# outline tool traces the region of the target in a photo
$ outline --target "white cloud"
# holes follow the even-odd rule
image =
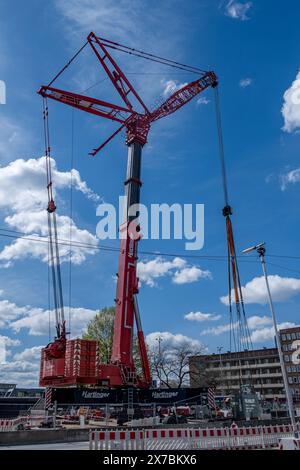
[[[273,327],[268,327],[270,328],[265,328],[257,329],[251,333],[251,337],[252,343],[264,343],[269,341],[273,341],[275,336],[275,332]],[[287,328],[291,328],[297,326],[293,323],[287,322],[278,325],[279,330]]]
[[[24,329],[28,330],[28,334],[33,336],[48,335],[48,325],[49,311],[38,308],[28,308],[26,314],[14,321],[10,322],[9,327],[16,333],[20,332],[20,330]],[[71,325],[71,336],[74,337],[81,335],[86,329],[88,323],[96,314],[98,311],[79,307],[72,307],[70,311]],[[52,309],[50,312],[50,324],[55,325],[55,314]],[[69,307],[65,306],[65,312],[66,316],[69,315]]]
[[[163,88],[164,86],[163,92],[163,96],[166,98],[173,94],[176,91],[182,88],[187,85],[187,82],[183,83],[179,83],[178,81],[174,80],[162,80]]]
[[[281,277],[277,275],[270,275],[268,278],[271,292],[273,300],[279,302],[286,301],[300,293],[300,279]],[[268,303],[268,298],[264,276],[260,277],[257,277],[252,280],[242,287],[243,296],[245,304],[259,304],[263,305]],[[228,305],[228,296],[222,296],[220,299],[223,304]],[[234,299],[234,294],[232,298]]]
[[[252,316],[247,319],[248,326],[249,330],[252,330],[261,329],[268,325],[272,325],[272,321],[271,317],[264,316],[262,317],[256,316]],[[209,328],[200,333],[202,334],[200,335],[212,335],[217,336],[230,331],[231,328],[237,328],[238,326],[236,323],[232,325],[228,324],[223,325],[219,325],[215,327]]]
[[[201,97],[197,99],[196,104],[199,105],[208,105],[210,102],[210,100],[205,97]]]
[[[146,338],[146,342],[150,349],[156,350],[158,346],[158,340],[161,339],[161,345],[165,351],[166,350],[171,351],[178,348],[185,347],[191,349],[201,349],[201,344],[198,340],[185,336],[181,334],[173,334],[169,332],[154,332],[149,334],[148,334]]]
[[[249,16],[246,16],[253,5],[252,2],[248,1],[244,3],[236,1],[237,0],[229,0],[225,8],[225,15],[237,20],[244,21],[249,20]]]
[[[203,270],[198,267],[194,266],[190,266],[192,267],[187,267],[179,271],[176,271],[172,279],[172,282],[176,284],[187,284],[196,282],[200,279],[212,279],[211,273],[207,270]]]
[[[267,342],[273,340],[275,335],[272,318],[267,316],[253,316],[249,317],[247,321],[249,330],[251,331],[251,339],[252,343],[262,343]],[[232,325],[229,324],[219,325],[216,327],[206,329],[200,333],[202,335],[209,335],[218,336],[231,330],[231,328],[238,329],[238,324],[236,323]],[[278,329],[293,328],[291,327],[297,326],[293,323],[289,322],[285,322],[278,324]]]
[[[268,325],[271,325],[272,323],[272,318],[267,316],[260,317],[258,316],[251,316],[253,317],[249,317],[247,322],[248,324],[249,329],[254,330],[258,328],[262,328]]]
[[[137,267],[137,271],[140,281],[146,283],[148,286],[153,287],[156,285],[155,280],[159,278],[170,274],[174,269],[178,268],[182,268],[186,263],[183,259],[179,258],[175,258],[171,261],[165,261],[162,257],[158,257],[154,259],[146,262],[139,262]]]
[[[251,78],[244,78],[246,79],[241,79],[239,83],[240,87],[242,88],[246,88],[252,85],[253,81]]]
[[[0,372],[0,382],[11,383],[15,383],[19,386],[28,387],[37,387],[39,379],[40,351],[43,346],[33,346],[35,347],[25,349],[21,352],[15,354],[11,360],[1,365]]]
[[[283,130],[289,133],[295,131],[300,128],[300,70],[291,86],[284,94],[284,103],[282,109],[282,113],[284,120],[284,125]]]
[[[168,276],[172,276],[172,282],[176,284],[184,284],[196,282],[201,278],[211,278],[211,274],[209,271],[205,271],[196,266],[188,266],[187,262],[181,258],[177,257],[170,261],[168,261],[159,256],[151,261],[139,262],[137,270],[140,281],[151,287],[157,286],[156,279]]]
[[[231,327],[233,327],[229,324],[225,324],[227,325],[221,325],[203,330],[201,333],[201,335],[210,335],[217,336],[230,331]]]
[[[288,185],[291,184],[295,184],[299,182],[300,182],[300,168],[296,168],[298,169],[292,170],[284,174],[280,175],[281,190],[284,191],[285,191]]]
[[[201,322],[212,321],[216,321],[220,319],[222,315],[218,315],[210,313],[204,313],[197,311],[199,312],[191,312],[185,315],[184,317],[186,320],[193,321]]]
[[[9,323],[19,317],[19,316],[24,314],[28,311],[28,307],[20,307],[15,304],[16,303],[11,302],[8,300],[0,300],[0,327],[2,328],[6,327]]]
[[[13,360],[18,361],[24,361],[31,362],[38,361],[40,360],[41,350],[41,349],[46,346],[35,346],[33,347],[24,349],[23,351],[14,355]]]
[[[12,229],[22,232],[31,238],[46,237],[48,234],[47,213],[45,209],[47,205],[46,182],[46,172],[45,157],[34,159],[17,159],[4,167],[0,168],[0,208],[6,211],[5,223]],[[95,236],[86,230],[78,228],[70,217],[57,214],[58,239],[69,240],[71,226],[73,242],[92,246],[72,246],[72,261],[76,264],[80,264],[85,260],[87,255],[95,254],[98,241]],[[32,257],[47,262],[48,256],[48,243],[39,242],[18,238],[0,252],[0,260],[6,268],[14,260]],[[81,178],[79,172],[74,169],[70,172],[62,172],[57,169],[55,160],[52,159],[52,176],[54,187],[54,192],[68,188],[72,181],[74,188],[95,202],[100,200],[99,196],[91,190]],[[65,245],[60,245],[61,262],[69,260],[69,247]]]
[[[116,2],[109,0],[103,0],[100,2],[97,0],[55,0],[56,7],[60,12],[72,26],[74,36],[74,29],[78,32],[87,35],[92,29],[96,33],[101,30],[101,34],[105,37],[113,32],[114,38],[118,40],[134,35],[137,29],[137,25],[136,21],[137,13],[141,8],[141,4],[133,0],[120,0]]]

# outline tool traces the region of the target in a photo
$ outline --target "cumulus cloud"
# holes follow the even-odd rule
[[[1,328],[5,328],[9,323],[17,318],[21,315],[26,314],[27,310],[28,312],[28,307],[23,307],[25,306],[20,307],[15,304],[16,303],[11,302],[8,300],[0,300],[0,326]]]
[[[224,325],[218,325],[218,326],[206,329],[201,332],[201,335],[210,335],[217,336],[230,331],[230,330],[233,326],[234,325],[226,324]]]
[[[241,79],[239,83],[240,87],[242,88],[246,88],[252,85],[253,81],[251,78],[244,78],[246,79]]]
[[[283,130],[286,132],[291,133],[295,131],[300,129],[300,70],[291,86],[284,94],[284,103],[282,109],[282,113],[284,120],[284,125]]]
[[[34,336],[48,335],[48,325],[49,311],[38,308],[32,308],[28,307],[25,315],[9,323],[9,327],[16,333],[23,329],[28,330],[28,334]],[[79,307],[73,307],[70,309],[71,329],[71,335],[74,337],[81,335],[85,330],[89,321],[96,315],[98,311]],[[55,325],[55,313],[52,309],[50,312],[50,324]],[[66,306],[64,311],[68,314],[70,308]]]
[[[203,270],[196,266],[189,266],[186,261],[176,256],[171,262],[159,256],[152,260],[138,263],[137,271],[140,282],[143,282],[150,287],[153,287],[157,285],[156,280],[166,276],[171,276],[173,284],[186,284],[196,282],[201,278],[211,278],[211,272]]]
[[[7,347],[12,347],[19,346],[21,343],[21,341],[17,339],[15,339],[5,336],[0,335],[0,342],[6,346]]]
[[[248,1],[243,3],[235,0],[229,0],[225,7],[225,15],[237,20],[244,21],[249,20],[249,18],[248,14],[253,5],[252,2]]]
[[[275,332],[273,326],[272,327],[273,322],[271,317],[265,316],[250,316],[247,321],[249,329],[251,333],[250,335],[252,343],[263,343],[268,342],[273,340],[275,336]],[[238,324],[236,323],[232,325],[229,324],[219,325],[215,327],[206,329],[200,333],[202,335],[207,335],[218,336],[231,330],[231,328],[238,329]],[[288,322],[285,322],[278,324],[278,330],[282,329],[289,328],[296,326],[294,323]]]
[[[146,335],[146,342],[149,348],[156,350],[158,343],[159,339],[164,349],[170,351],[182,348],[197,349],[201,350],[202,346],[201,343],[197,340],[186,336],[181,334],[173,334],[169,332],[154,332]]]
[[[267,326],[272,324],[272,318],[267,316],[259,317],[261,316],[252,316],[247,319],[247,321],[249,330],[252,330],[261,329]],[[237,328],[238,324],[236,323],[232,325],[229,324],[219,325],[215,327],[209,328],[205,330],[200,334],[202,335],[212,335],[217,336],[230,331],[231,328]]]
[[[292,278],[287,278],[276,275],[270,275],[268,278],[273,300],[279,302],[288,300],[300,293],[300,279]],[[243,296],[245,304],[259,304],[263,305],[268,303],[268,298],[264,276],[260,277],[257,277],[252,280],[242,287]],[[227,296],[220,297],[220,299],[223,304],[228,305],[229,301]],[[234,300],[234,292],[232,292],[232,297]]]
[[[14,355],[13,360],[18,361],[24,361],[31,362],[38,361],[40,360],[41,350],[44,346],[35,346],[33,347],[24,349],[23,351]]]
[[[284,191],[286,190],[288,185],[293,184],[299,183],[300,181],[300,168],[298,168],[293,170],[292,170],[284,174],[280,175],[280,186],[282,191]]]
[[[257,329],[251,333],[251,339],[253,343],[262,343],[274,340],[275,335],[275,331],[273,327],[268,327],[270,328],[265,328]],[[278,329],[280,330],[282,329],[291,328],[296,326],[295,323],[287,322],[285,322],[278,325]]]
[[[201,268],[194,266],[190,266],[192,267],[187,267],[179,271],[176,271],[173,277],[172,282],[176,284],[187,284],[196,282],[200,279],[202,278],[207,279],[211,279],[212,277],[210,271],[199,269]]]
[[[249,329],[254,330],[258,328],[262,328],[268,325],[271,325],[272,323],[272,318],[267,316],[260,317],[258,316],[253,316],[248,318],[248,325]]]
[[[22,232],[37,240],[40,236],[46,237],[48,233],[47,213],[45,209],[47,205],[47,198],[45,186],[46,180],[46,172],[45,157],[34,159],[18,159],[0,168],[0,209],[6,211],[5,223],[12,229]],[[78,228],[69,216],[57,215],[58,238],[67,241],[69,237],[71,227],[72,241],[76,243],[72,249],[72,261],[77,264],[81,264],[85,260],[87,255],[95,254],[98,241],[95,236],[86,230]],[[47,262],[48,258],[48,245],[41,240],[34,241],[23,238],[18,238],[13,243],[6,245],[0,253],[0,260],[5,267],[9,266],[14,260],[32,257]],[[57,169],[55,160],[52,159],[52,175],[55,192],[70,187],[72,181],[74,188],[95,202],[100,200],[99,196],[91,190],[81,178],[79,172],[74,169],[70,172],[62,172]],[[69,247],[61,244],[61,261],[69,260]]]
[[[11,360],[5,363],[1,364],[0,373],[0,382],[9,383],[14,383],[19,386],[28,387],[37,387],[39,379],[40,351],[43,346],[33,346],[33,347],[24,349],[24,350],[14,355]]]
[[[204,313],[197,311],[199,312],[191,312],[185,315],[184,317],[186,320],[199,322],[214,321],[218,321],[221,317],[221,315],[218,315],[210,313]]]

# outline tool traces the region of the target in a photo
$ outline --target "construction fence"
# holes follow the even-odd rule
[[[291,425],[275,425],[271,426],[245,427],[233,429],[229,428],[197,429],[188,428],[176,429],[159,429],[127,430],[113,431],[109,430],[97,431],[90,431],[89,440],[89,446],[90,450],[186,450],[241,450],[262,449],[279,448],[279,441],[283,438],[293,437],[293,429]]]

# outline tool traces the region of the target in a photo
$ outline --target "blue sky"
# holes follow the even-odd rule
[[[63,0],[21,2],[2,0],[0,24],[0,79],[6,82],[7,103],[0,106],[0,215],[1,219],[0,256],[0,333],[8,346],[7,364],[1,366],[0,379],[29,385],[37,384],[39,348],[48,342],[48,286],[45,247],[37,243],[5,237],[3,229],[21,231],[27,234],[46,234],[44,209],[46,196],[43,151],[41,100],[36,92],[41,84],[46,84],[83,43],[89,32],[159,55],[204,68],[211,67],[219,76],[226,159],[237,251],[262,240],[266,241],[269,255],[300,256],[298,236],[300,165],[298,155],[300,120],[299,97],[299,2],[292,0],[285,2],[284,12],[281,4],[270,0],[236,1],[202,0],[153,2],[138,0]],[[205,203],[205,244],[202,251],[191,253],[199,258],[185,258],[184,241],[143,241],[139,248],[144,251],[178,254],[182,260],[179,268],[174,256],[140,256],[141,288],[139,297],[144,328],[150,342],[160,334],[172,345],[191,340],[201,342],[213,352],[219,346],[229,348],[228,309],[220,299],[227,294],[227,267],[225,259],[205,260],[200,256],[222,256],[226,254],[225,225],[221,212],[223,201],[212,90],[207,90],[199,103],[196,99],[174,115],[153,124],[143,156],[142,201],[147,205],[153,203]],[[88,152],[103,141],[113,129],[112,125],[99,118],[88,116],[53,102],[50,106],[50,120],[59,220],[61,238],[68,238],[70,223],[70,170],[73,164],[78,173],[73,173],[73,237],[85,243],[96,243],[96,208],[101,200],[115,204],[123,190],[127,153],[123,136],[119,136],[94,159],[88,156]],[[69,257],[67,248],[62,248],[64,294],[67,314],[71,300],[71,332],[78,336],[98,309],[113,304],[115,293],[114,275],[117,269],[117,253],[90,249],[73,252],[71,299],[69,294]],[[259,262],[254,258],[245,258],[240,263],[242,284],[245,288],[246,309],[255,347],[271,346],[273,335]],[[270,280],[280,324],[299,324],[300,276],[299,259],[268,257]],[[152,106],[171,81],[177,86],[195,78],[189,75],[116,53],[116,58],[145,101]],[[116,97],[91,52],[87,49],[56,85],[77,92],[103,81],[89,90],[90,95],[113,101]],[[118,246],[117,241],[106,241],[105,245]],[[181,284],[175,280],[181,272]]]

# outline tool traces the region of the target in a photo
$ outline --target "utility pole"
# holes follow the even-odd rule
[[[265,258],[266,249],[265,247],[265,243],[261,243],[245,250],[243,250],[243,253],[249,253],[253,251],[257,252],[261,261],[262,269],[265,280],[267,291],[269,304],[272,316],[273,324],[275,333],[276,343],[279,355],[280,362],[284,385],[288,408],[290,418],[292,426],[294,431],[295,437],[298,437],[298,433],[297,428],[295,417],[293,402],[288,382],[287,371],[286,371],[279,333],[277,323],[275,311],[271,294],[267,272]]]

